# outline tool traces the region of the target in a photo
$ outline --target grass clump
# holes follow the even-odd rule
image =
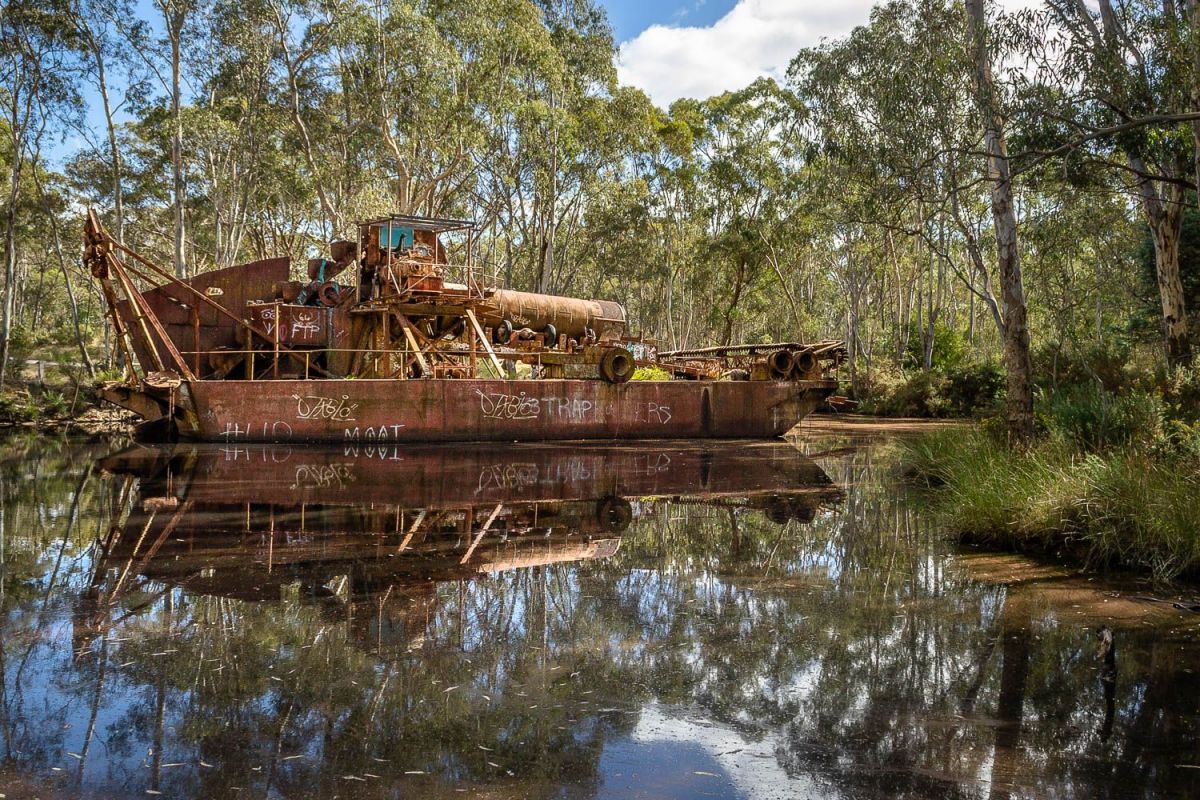
[[[929,487],[938,517],[964,541],[1024,552],[1048,553],[1084,562],[1091,567],[1120,566],[1148,572],[1158,579],[1200,576],[1200,463],[1187,450],[1200,444],[1200,433],[1185,426],[1186,436],[1174,426],[1176,441],[1160,430],[1154,442],[1145,441],[1145,409],[1126,409],[1137,425],[1121,422],[1123,411],[1092,409],[1095,414],[1081,414],[1077,408],[1062,417],[1064,427],[1054,428],[1029,450],[1011,450],[1000,438],[982,429],[939,431],[906,445],[905,463],[911,475]]]

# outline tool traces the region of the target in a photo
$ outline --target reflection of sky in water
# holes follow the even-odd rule
[[[305,510],[309,531],[288,530],[298,517],[273,487],[256,491],[250,530],[239,505],[166,505],[150,519],[144,497],[188,496],[187,474],[173,475],[170,485],[85,473],[88,455],[69,449],[0,463],[3,635],[0,740],[7,762],[0,775],[56,796],[140,796],[154,786],[166,796],[376,797],[394,790],[427,796],[552,797],[1184,797],[1200,788],[1195,762],[1200,691],[1192,673],[1200,652],[1191,618],[1132,618],[1116,625],[1119,657],[1111,737],[1101,736],[1105,705],[1089,608],[1143,588],[1082,580],[1067,603],[1052,592],[1075,586],[1068,575],[1000,587],[972,577],[972,561],[953,554],[894,480],[893,465],[873,450],[847,451],[819,465],[848,488],[843,500],[806,522],[763,497],[631,498],[627,528],[596,530],[597,499],[585,494],[536,509],[510,502],[494,535],[477,537],[450,496],[439,513],[407,516],[399,534],[387,526],[398,512],[385,503],[315,504]],[[480,525],[498,502],[490,497],[476,512]],[[428,529],[403,538],[415,518]],[[96,601],[120,585],[113,604]]]

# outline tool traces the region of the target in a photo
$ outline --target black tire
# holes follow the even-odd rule
[[[511,321],[503,318],[493,329],[493,339],[494,343],[503,345],[508,343],[511,339],[513,328]]]
[[[542,331],[545,338],[545,346],[548,348],[552,348],[556,347],[558,338],[558,333],[554,325],[550,324],[547,324]]]
[[[605,351],[600,361],[600,373],[603,379],[610,383],[619,384],[629,381],[632,377],[636,368],[636,363],[631,353],[622,347],[614,347]]]
[[[633,515],[632,508],[629,502],[622,497],[614,496],[609,496],[598,501],[596,514],[599,526],[603,531],[616,533],[623,532],[632,521]]]

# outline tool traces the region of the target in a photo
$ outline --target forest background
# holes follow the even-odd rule
[[[978,1],[900,0],[876,6],[866,26],[796,54],[782,83],[765,77],[733,93],[656,107],[640,89],[618,85],[614,39],[603,9],[591,0],[397,0],[386,2],[255,0],[248,2],[7,0],[0,11],[0,216],[4,234],[0,380],[11,384],[0,413],[61,411],[64,393],[10,389],[29,377],[26,359],[48,359],[76,387],[114,367],[102,298],[78,260],[83,210],[95,206],[115,238],[183,276],[285,253],[302,264],[367,216],[388,212],[472,218],[481,229],[478,257],[500,282],[516,288],[621,301],[635,330],[671,348],[720,343],[845,338],[853,357],[843,370],[847,391],[877,412],[930,415],[986,413],[1015,402],[1083,384],[1113,393],[1196,381],[1189,370],[1200,299],[1200,220],[1195,193],[1200,154],[1200,13],[1194,0],[1054,0],[1011,14]],[[90,125],[87,104],[102,108],[104,125]]]

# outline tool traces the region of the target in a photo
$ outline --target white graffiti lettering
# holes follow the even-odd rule
[[[313,338],[320,332],[320,327],[317,322],[309,321],[294,321],[291,330],[291,336],[299,338]]]
[[[661,424],[665,424],[671,421],[672,415],[670,406],[659,405],[654,402],[649,402],[647,409],[647,417]]]
[[[501,489],[521,489],[534,486],[538,483],[538,468],[536,464],[528,463],[487,466],[481,469],[476,495],[486,491]]]
[[[481,412],[485,418],[519,420],[533,419],[539,417],[541,413],[541,405],[538,398],[529,397],[523,392],[517,395],[498,393],[485,393],[475,388],[475,393],[479,396]]]
[[[365,428],[357,427],[344,429],[344,440],[354,441],[365,440],[372,441],[394,439],[399,437],[400,430],[406,426],[402,424],[370,426]]]
[[[296,469],[294,482],[290,488],[295,489],[328,489],[333,488],[342,489],[355,478],[348,464],[332,464],[330,465],[300,465]]]
[[[359,403],[348,403],[348,395],[343,395],[341,399],[321,396],[305,395],[291,395],[297,402],[297,418],[308,420],[329,420],[341,422],[354,421]]]
[[[564,398],[550,398],[545,400],[543,407],[548,416],[554,416],[563,421],[576,422],[586,420],[594,408],[594,404],[591,400]]]

